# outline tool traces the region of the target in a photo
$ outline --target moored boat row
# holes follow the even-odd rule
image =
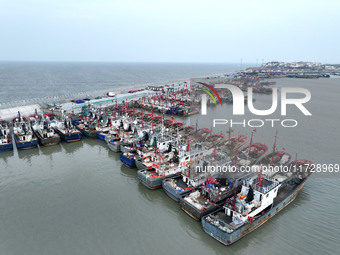
[[[172,117],[168,118],[154,113],[157,98],[147,102],[138,111],[123,105],[119,105],[112,110],[95,108],[91,105],[85,106],[79,114],[70,113],[66,115],[57,116],[52,113],[41,115],[36,113],[27,118],[21,117],[20,113],[12,120],[13,132],[8,123],[2,122],[0,128],[0,150],[10,150],[13,146],[11,138],[12,131],[17,149],[27,149],[37,147],[39,143],[44,146],[50,146],[58,144],[61,140],[68,142],[79,141],[83,136],[104,141],[110,150],[118,153],[122,164],[137,171],[137,177],[142,185],[151,190],[162,188],[169,197],[178,202],[184,212],[194,219],[202,222],[203,230],[208,234],[225,245],[233,243],[260,226],[292,201],[300,190],[310,173],[306,163],[311,164],[308,160],[297,159],[293,162],[290,154],[284,150],[279,152],[276,145],[277,135],[272,151],[268,152],[268,145],[253,141],[254,130],[251,134],[250,142],[245,134],[232,135],[234,130],[230,129],[226,132],[213,133],[213,129],[188,126]],[[289,165],[291,169],[304,168],[305,173],[291,171],[287,173],[267,172],[262,174],[262,168]],[[241,172],[242,167],[248,167],[253,170],[249,172]],[[152,105],[151,112],[145,113],[148,104]],[[163,113],[162,106],[160,99],[158,112]],[[222,169],[235,169],[232,171],[219,171]],[[186,98],[183,103],[190,99]],[[175,115],[174,111],[169,114]]]

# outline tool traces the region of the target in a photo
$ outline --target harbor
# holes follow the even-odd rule
[[[4,134],[9,134],[13,130],[12,145],[13,151],[5,146],[1,156],[5,159],[4,164],[8,164],[7,158],[18,156],[20,161],[31,162],[46,154],[54,158],[54,153],[60,157],[64,152],[68,155],[93,148],[120,165],[122,177],[137,184],[139,193],[154,197],[153,192],[168,200],[163,206],[173,205],[172,199],[177,201],[182,214],[187,216],[185,222],[197,220],[202,222],[202,231],[225,245],[229,245],[256,229],[279,211],[289,210],[283,208],[295,199],[309,175],[307,170],[303,175],[292,174],[285,176],[266,175],[260,172],[249,174],[215,174],[210,172],[201,173],[196,171],[205,164],[214,165],[254,166],[259,165],[293,165],[293,169],[303,162],[311,164],[313,159],[303,156],[311,154],[299,150],[291,152],[287,149],[281,149],[285,142],[277,139],[280,135],[273,133],[259,139],[257,133],[262,130],[235,130],[227,129],[221,130],[204,125],[204,118],[198,114],[201,102],[195,102],[197,89],[184,86],[190,84],[182,82],[182,88],[178,84],[171,86],[153,86],[146,89],[109,98],[104,97],[87,101],[69,102],[41,107],[25,117],[19,111],[11,122],[3,122],[2,129]],[[252,186],[259,192],[265,194],[279,186],[288,187],[288,191],[283,191],[278,200],[262,201],[254,192],[252,201],[247,194]],[[195,109],[195,114],[191,115],[189,110],[181,114],[173,107],[181,107],[185,109]],[[93,170],[102,168],[102,155],[97,166],[93,164]],[[218,106],[211,104],[208,108],[209,112],[218,110]],[[261,93],[257,100],[262,100],[269,97],[266,93]],[[222,108],[231,110],[232,104],[226,104]],[[274,209],[268,210],[270,204],[275,204]],[[253,204],[244,203],[241,199],[246,199]],[[164,190],[163,196],[155,189]],[[236,216],[242,211],[242,217]],[[267,191],[260,191],[259,186]],[[272,183],[266,187],[265,183]],[[212,78],[209,84],[214,82]]]
[[[190,176],[188,166],[181,174],[173,176],[172,168],[168,168],[169,178],[150,184],[153,189],[143,183],[143,166],[147,161],[129,168],[121,159],[122,152],[116,152],[109,147],[106,141],[96,138],[91,139],[82,133],[81,141],[67,143],[62,138],[58,144],[46,147],[42,145],[28,150],[14,150],[1,152],[1,167],[5,170],[2,181],[2,196],[16,194],[14,200],[3,203],[2,211],[6,212],[10,208],[15,208],[15,214],[4,216],[8,223],[17,217],[24,217],[23,212],[31,210],[39,213],[26,224],[25,229],[39,227],[39,240],[33,240],[19,230],[13,229],[6,223],[7,236],[16,235],[23,245],[19,249],[34,249],[33,244],[44,242],[50,249],[54,244],[49,241],[66,230],[66,238],[59,241],[65,245],[78,245],[73,250],[82,250],[84,238],[75,238],[80,232],[95,228],[105,249],[119,249],[132,252],[143,244],[152,254],[162,247],[168,247],[168,253],[181,252],[190,242],[193,252],[209,251],[222,252],[226,247],[216,241],[212,233],[217,236],[220,230],[216,225],[208,225],[210,220],[223,210],[224,203],[219,204],[205,215],[200,216],[202,223],[191,216],[188,209],[182,207],[180,200],[193,193],[195,185],[199,185],[209,177],[204,175],[197,179],[184,179],[182,174]],[[183,122],[182,132],[186,132],[184,127],[192,126],[190,139],[186,139],[180,144],[184,147],[189,145],[193,148],[197,122],[197,133],[207,127],[205,137],[211,147],[204,158],[208,158],[210,162],[215,149],[215,162],[229,162],[219,154],[227,152],[218,139],[224,139],[228,145],[230,129],[223,127],[215,127],[211,135],[209,131],[211,120],[206,120],[209,116],[219,117],[220,113],[232,112],[232,104],[227,103],[222,106],[209,104],[207,117],[196,114],[187,117],[163,113],[159,110],[142,108],[131,100],[126,108],[126,102],[117,103],[125,112],[110,111],[102,107],[101,112],[111,115],[114,127],[114,112],[118,118],[130,113],[141,122],[141,112],[148,116],[143,122],[145,129],[150,128],[161,131],[161,127],[167,125],[170,130],[176,122]],[[260,249],[260,243],[274,235],[280,236],[281,231],[290,233],[297,223],[302,224],[306,221],[316,220],[313,215],[320,210],[319,202],[322,196],[313,189],[314,185],[336,185],[336,178],[329,182],[327,178],[313,178],[313,173],[294,200],[275,217],[274,213],[268,212],[273,218],[257,229],[246,235],[228,247],[233,252],[253,247]],[[315,162],[337,162],[331,154],[319,154],[319,149],[329,148],[331,142],[324,143],[330,136],[319,137],[318,146],[306,146],[310,133],[304,125],[296,128],[296,136],[283,129],[279,129],[277,143],[277,151],[283,151],[291,155],[288,163],[295,162],[297,152],[299,158]],[[271,127],[258,128],[253,134],[253,128],[235,128],[230,137],[241,135],[248,139],[240,139],[244,145],[239,148],[239,164],[254,164],[259,157],[267,154],[270,162],[275,140],[275,132]],[[252,148],[258,148],[254,158],[242,161],[241,153],[248,151],[252,138]],[[256,103],[262,106],[269,105],[270,95],[264,94],[256,94]],[[97,127],[100,105],[92,105],[86,112],[91,120],[90,109],[94,109],[94,125]],[[167,189],[173,182],[184,188],[190,183],[190,189],[184,192]],[[321,86],[316,80],[311,84],[303,84],[303,80],[299,80],[301,86],[307,87],[314,91]],[[154,239],[142,234],[146,228],[149,234],[162,236],[155,245]],[[288,86],[290,79],[276,80],[276,86]],[[285,247],[278,239],[270,244],[269,248]],[[318,116],[323,116],[317,112],[321,110],[317,105],[311,107],[311,111]],[[44,119],[44,112],[34,113],[34,109],[31,113],[21,117],[40,115]],[[42,204],[46,199],[53,201],[51,205],[42,209]],[[294,231],[314,231],[312,226],[304,225],[304,229]],[[125,239],[124,235],[139,241],[135,244]],[[179,246],[169,248],[169,238]],[[297,242],[295,236],[291,235],[288,239],[291,243]],[[75,115],[81,116],[81,108],[73,110]],[[70,122],[60,122],[61,127],[70,126]],[[99,242],[99,237],[90,234],[90,238]],[[85,97],[71,97],[67,104],[72,104],[71,100]],[[319,249],[326,250],[327,240]],[[17,183],[19,189],[11,187],[13,182]],[[212,189],[212,176],[207,190]],[[158,159],[158,153],[152,152],[153,157]],[[216,140],[216,151],[214,142],[209,142],[210,138]],[[134,121],[127,121],[132,124],[131,130],[134,130]],[[72,116],[72,108],[65,116]],[[161,228],[154,228],[155,220]],[[312,208],[310,213],[305,211],[307,207]],[[116,102],[106,108],[115,107]],[[191,175],[196,169],[193,164]],[[61,113],[55,108],[55,115]],[[126,131],[130,128],[123,123]],[[167,233],[177,233],[170,237]],[[228,196],[235,197],[232,191]],[[323,197],[324,204],[329,201]],[[75,213],[83,217],[74,217]],[[26,204],[25,200],[30,201],[30,205]],[[166,137],[165,129],[162,137]],[[224,211],[225,215],[228,216],[228,211]],[[296,145],[296,140],[302,141]],[[167,158],[162,152],[162,158]],[[331,214],[328,218],[336,217]]]
[[[340,223],[338,219],[340,190],[339,133],[340,60],[337,51],[339,36],[334,32],[339,23],[340,1],[288,1],[283,3],[264,0],[252,1],[108,1],[33,1],[12,0],[1,3],[0,25],[3,37],[0,59],[0,255],[197,255],[201,254],[270,255],[283,254],[302,255],[339,254]]]

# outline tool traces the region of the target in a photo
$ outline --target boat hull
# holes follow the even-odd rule
[[[150,189],[157,189],[161,187],[162,185],[162,179],[160,178],[148,178],[148,176],[141,170],[139,170],[138,173],[138,178],[143,185]]]
[[[214,211],[222,205],[226,201],[224,200],[223,200],[215,204],[208,209],[202,210],[200,210],[197,208],[188,203],[184,200],[184,196],[180,196],[179,201],[183,211],[185,211],[189,216],[198,221],[200,221],[202,217]]]
[[[65,134],[60,131],[57,129],[56,131],[59,135],[61,139],[62,140],[69,143],[72,142],[80,141],[82,138],[82,134],[80,131],[79,133]]]
[[[38,138],[37,140],[36,138],[31,141],[23,141],[25,142],[16,141],[16,145],[17,149],[29,149],[36,148],[38,145]]]
[[[305,182],[303,182],[298,186],[283,200],[268,211],[263,215],[256,219],[252,223],[248,223],[238,228],[234,232],[228,233],[216,227],[208,220],[207,221],[208,216],[203,217],[201,221],[203,229],[207,234],[211,236],[218,241],[225,245],[230,245],[234,243],[246,235],[250,233],[262,225],[279,212],[294,200],[299,192],[300,192]]]
[[[186,190],[178,190],[172,187],[172,186],[165,180],[162,181],[162,185],[163,189],[168,196],[177,202],[179,202],[179,198],[183,195],[190,192],[194,187],[191,188]]]
[[[7,143],[9,144],[4,144],[0,145],[0,152],[5,151],[9,151],[13,150],[13,144],[11,143]]]
[[[60,136],[58,135],[55,136],[50,138],[43,138],[40,136],[36,134],[37,137],[39,141],[39,145],[40,143],[41,145],[46,147],[55,145],[59,144],[60,140]]]
[[[137,175],[141,183],[148,188],[153,190],[162,187],[162,181],[167,178],[170,178],[175,176],[177,175],[171,175],[162,177],[154,178],[147,176],[144,170],[139,170]]]
[[[141,160],[135,160],[137,169],[139,170],[143,170],[147,168]]]
[[[106,135],[103,133],[97,133],[97,138],[104,141],[106,140],[105,137],[106,139]]]
[[[129,152],[134,149],[132,148],[134,147],[129,147],[129,145],[124,144],[120,144],[120,151],[123,152]]]
[[[126,166],[130,168],[134,168],[136,167],[135,160],[135,159],[130,158],[124,155],[125,154],[120,154],[120,159],[122,163]]]
[[[94,138],[98,138],[97,136],[97,132],[95,130],[91,130],[79,129],[82,134],[86,137],[94,139]]]
[[[110,150],[114,151],[115,152],[120,152],[120,142],[116,142],[114,143],[108,142],[107,144]]]

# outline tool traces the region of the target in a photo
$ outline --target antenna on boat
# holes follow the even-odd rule
[[[230,146],[231,142],[231,133],[234,131],[230,126],[228,132],[227,130],[228,136],[228,143]]]
[[[198,119],[196,119],[196,125],[195,130],[195,134],[197,134],[198,128]]]
[[[276,129],[275,142],[274,140],[273,152],[272,157],[271,164],[273,164],[274,156],[276,148],[276,144],[278,132]]]
[[[253,139],[253,135],[255,131],[256,133],[256,128],[254,128],[251,134],[251,138],[249,148],[248,154],[250,154],[251,150],[252,143]]]
[[[262,173],[262,167],[260,167],[260,169],[258,177],[258,185],[261,186],[262,184],[261,179],[262,181],[262,175],[261,177]]]
[[[237,188],[238,184],[237,186],[238,179],[234,179],[233,187],[234,191],[233,207],[234,211],[237,211],[236,204],[237,192]]]
[[[234,159],[233,167],[234,165],[235,169],[237,164],[238,158],[238,153],[236,153]]]
[[[189,137],[187,145],[187,151],[190,151],[190,134]]]

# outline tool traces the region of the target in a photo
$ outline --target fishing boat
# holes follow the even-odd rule
[[[12,120],[13,124],[13,129],[14,137],[17,149],[29,149],[34,148],[38,146],[38,140],[36,136],[34,134],[31,128],[31,123],[28,121],[23,116],[22,118],[19,111],[18,113],[18,117],[17,117]]]
[[[138,177],[142,184],[151,189],[156,189],[162,187],[162,181],[167,178],[175,176],[181,174],[187,167],[191,163],[201,159],[205,156],[212,153],[212,149],[206,150],[202,150],[202,148],[197,149],[193,145],[194,149],[190,150],[190,142],[185,146],[181,145],[176,147],[172,151],[171,145],[167,152],[161,155],[158,151],[157,156],[150,158],[150,162],[148,168],[143,170],[138,170]],[[177,148],[181,148],[179,152]]]
[[[137,138],[139,137],[134,134],[127,135],[125,134],[124,138],[121,138],[120,147],[120,151],[123,152],[129,152],[135,148],[136,147],[136,143],[139,139]]]
[[[148,147],[146,151],[145,148],[136,158],[135,160],[136,166],[138,170],[142,170],[147,169],[151,161],[151,158],[154,154],[154,149],[152,147]]]
[[[177,202],[179,202],[179,197],[189,192],[196,187],[200,186],[201,185],[206,181],[207,177],[205,174],[201,174],[197,173],[194,178],[192,174],[189,173],[193,170],[191,170],[191,165],[188,165],[181,175],[175,176],[168,178],[167,178],[162,181],[162,185],[163,189],[168,196]]]
[[[106,136],[108,135],[110,131],[110,127],[102,127],[98,128],[98,127],[96,128],[97,132],[97,138],[100,140],[105,141]]]
[[[209,213],[214,211],[224,203],[227,198],[232,196],[234,192],[234,189],[230,182],[227,178],[216,178],[208,177],[204,185],[196,187],[189,192],[179,197],[179,202],[182,208],[188,215],[194,219],[199,221],[203,216]],[[236,189],[240,188],[237,185]]]
[[[83,123],[83,119],[79,116],[74,114],[71,114],[70,117],[72,121],[72,123],[75,127],[78,126],[78,125]]]
[[[120,139],[119,135],[118,130],[117,130],[112,127],[111,127],[109,132],[105,135],[105,139],[104,140],[107,144],[110,140],[114,139],[112,140],[118,140],[116,139],[120,140]]]
[[[276,151],[273,153],[271,153],[265,156],[259,163],[261,165],[267,165],[276,166],[285,165],[289,163],[291,158],[291,155],[288,153],[284,151]]]
[[[142,184],[150,189],[157,189],[161,187],[162,185],[162,180],[166,178],[166,177],[170,177],[180,173],[182,170],[182,168],[177,166],[176,161],[174,158],[174,162],[169,163],[161,162],[161,160],[154,160],[152,164],[152,166],[147,169],[139,170],[137,174],[139,179]]]
[[[297,175],[295,175],[278,180],[276,176],[268,177],[260,175],[256,178],[250,178],[244,181],[240,192],[226,202],[222,207],[202,218],[202,227],[205,232],[218,241],[225,245],[231,245],[246,235],[250,233],[265,223],[293,201],[301,190],[310,173],[310,170],[308,176],[301,178]]]
[[[276,131],[275,139],[273,147],[273,151],[269,154],[265,155],[258,163],[259,165],[264,166],[270,166],[274,167],[279,166],[283,166],[288,165],[291,159],[291,155],[288,153],[284,151],[278,151],[276,147],[277,138],[277,134],[278,134]]]
[[[139,170],[151,169],[153,164],[157,164],[159,158],[157,158],[157,151],[156,147],[155,142],[150,143],[152,144],[145,144],[145,147],[138,150],[138,154],[135,159],[137,168]],[[151,140],[154,141],[154,140],[155,139]]]
[[[13,150],[13,145],[11,137],[12,135],[10,131],[9,124],[5,121],[1,121],[0,124],[0,152],[3,151],[8,151]]]
[[[295,174],[298,178],[303,179],[309,176],[310,174],[310,170],[313,166],[314,168],[314,163],[312,161],[304,159],[297,159],[296,157],[295,161],[293,161],[289,163],[287,168],[289,169],[291,173]]]
[[[239,154],[237,155],[238,159],[238,164],[245,166],[250,166],[256,163],[268,150],[268,146],[264,144],[260,143],[252,143],[241,150]]]
[[[251,135],[251,138],[250,143],[248,146],[244,147],[241,148],[237,155],[237,160],[239,165],[246,166],[250,166],[257,163],[257,161],[261,159],[267,152],[269,147],[265,144],[259,143],[253,143],[253,136],[255,131],[256,133],[256,129],[254,129]]]
[[[136,166],[136,161],[135,161],[137,153],[136,150],[132,150],[130,151],[122,152],[120,155],[120,159],[122,163],[126,166],[130,168],[135,168]]]
[[[98,138],[97,135],[97,131],[94,125],[86,121],[85,122],[77,125],[77,129],[85,136],[89,138]]]
[[[180,197],[197,187],[203,185],[209,176],[209,171],[206,170],[212,158],[214,158],[214,162],[221,162],[225,160],[225,156],[223,152],[216,151],[216,148],[213,153],[214,154],[209,154],[204,156],[198,160],[190,163],[187,167],[180,175],[169,178],[167,178],[162,181],[162,185],[163,189],[168,196],[178,202]]]
[[[232,137],[231,136],[232,131],[233,133],[233,129],[230,128],[228,132],[227,130],[228,136],[228,138],[225,143],[220,145],[220,150],[222,150],[226,152],[228,152],[229,155],[233,155],[237,154],[239,149],[248,142],[249,139],[244,135],[239,135]],[[210,137],[209,138],[210,140]]]
[[[107,116],[103,114],[100,114],[97,121],[96,129],[97,133],[97,137],[99,140],[106,141],[106,136],[113,132],[112,128],[112,124],[111,119]]]
[[[34,133],[38,139],[39,143],[44,146],[52,146],[58,144],[60,141],[60,136],[54,131],[56,130],[52,128],[51,123],[46,119],[44,119],[39,122],[39,120],[34,120],[36,121],[35,124],[32,125],[32,129]]]
[[[121,144],[119,136],[115,136],[117,137],[112,137],[107,139],[106,141],[109,148],[111,150],[115,152],[120,152],[120,146]]]
[[[69,118],[65,118],[63,122],[56,122],[56,124],[54,125],[52,125],[56,132],[60,137],[62,140],[69,143],[69,142],[73,142],[80,141],[82,138],[82,133],[77,129],[74,126]]]
[[[176,148],[172,149],[172,145],[171,140],[166,142],[157,142],[156,138],[153,138],[153,141],[150,147],[154,147],[154,153],[146,157],[142,154],[143,161],[142,161],[145,168],[138,171],[137,174],[140,181],[143,185],[151,189],[159,189],[162,185],[162,180],[168,177],[178,174],[185,169],[185,165],[189,164],[189,156],[183,158],[183,151],[181,151],[182,158],[179,161],[179,153]]]

